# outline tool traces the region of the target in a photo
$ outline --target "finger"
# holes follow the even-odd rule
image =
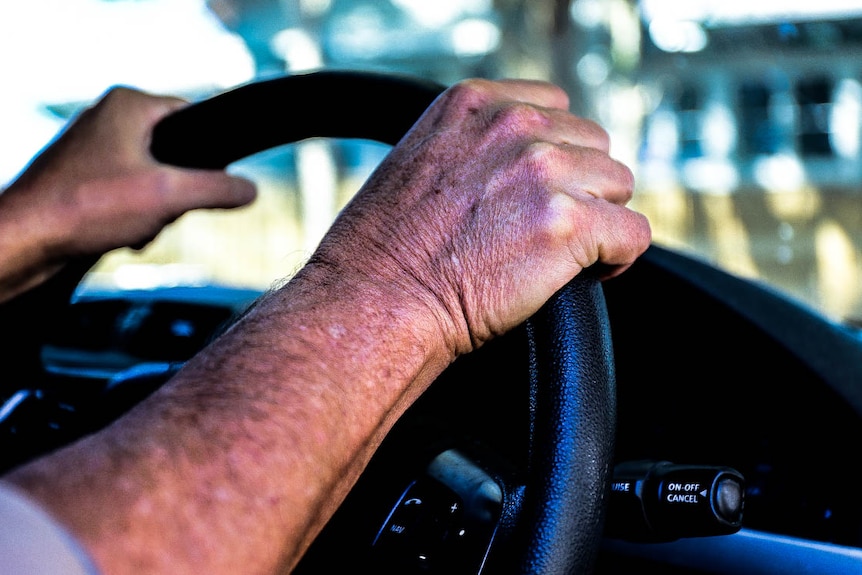
[[[138,189],[151,195],[148,199],[141,198],[141,203],[167,216],[175,217],[187,211],[195,209],[217,208],[226,209],[239,207],[248,204],[256,198],[256,186],[247,179],[226,174],[222,171],[200,170],[190,170],[168,167],[161,167],[141,177],[150,178],[150,182],[140,182]]]
[[[570,248],[576,261],[584,267],[594,267],[603,279],[618,275],[630,266],[649,246],[651,239],[651,231],[648,220],[643,214],[619,205],[594,200],[587,205],[589,209],[581,209],[574,225],[578,231],[574,236]],[[592,239],[593,245],[582,240],[587,237]],[[595,253],[589,253],[589,249],[595,249]]]
[[[153,107],[151,119],[153,124],[164,117],[174,112],[189,106],[189,101],[177,97],[165,96],[149,96],[154,99],[155,103]]]
[[[596,123],[574,116],[563,110],[539,107],[532,104],[507,101],[490,106],[475,115],[473,120],[478,122],[481,130],[491,142],[501,142],[521,141],[529,143],[542,141],[558,144],[593,148],[607,154],[610,148],[610,141],[607,132]]]
[[[188,101],[178,97],[170,96],[156,95],[133,88],[122,86],[115,86],[106,92],[96,106],[103,106],[109,109],[111,113],[121,116],[126,116],[139,113],[146,117],[153,123],[164,116],[189,105]]]
[[[573,158],[570,165],[573,171],[569,193],[584,193],[609,202],[620,205],[625,205],[631,200],[634,190],[634,177],[632,171],[624,164],[593,148],[562,146]]]
[[[550,120],[550,128],[545,136],[551,141],[565,145],[590,147],[605,153],[610,152],[610,138],[606,130],[594,121],[576,116],[561,110],[545,110]]]
[[[551,83],[533,80],[505,79],[495,82],[492,88],[497,88],[494,92],[497,99],[531,104],[549,109],[568,110],[570,102],[569,97],[563,89]]]
[[[628,167],[599,150],[589,147],[543,142],[535,142],[528,147],[529,169],[532,173],[541,174],[554,184],[555,188],[574,198],[583,197],[591,197],[621,205],[625,204],[632,198],[634,187],[634,176]]]
[[[153,127],[159,120],[188,104],[179,98],[151,95],[132,88],[116,86],[106,92],[95,105],[84,111],[72,127],[71,131],[79,141],[103,149],[96,155],[129,164],[135,164],[149,159],[146,153],[150,145]]]
[[[563,110],[568,108],[568,96],[564,91],[555,85],[544,82],[517,80],[496,81],[475,78],[462,81],[448,88],[435,102],[429,110],[428,117],[433,118],[432,123],[437,125],[443,118],[458,120],[471,117],[486,117],[493,116],[497,110],[502,109],[509,105],[528,105],[540,108]]]
[[[499,109],[509,106],[524,104],[531,106],[544,113],[548,124],[552,127],[550,134],[557,135],[557,142],[578,145],[587,145],[607,152],[609,148],[609,138],[607,133],[597,122],[571,114],[568,109],[569,98],[565,91],[553,84],[541,81],[519,80],[508,79],[495,82],[485,82],[473,79],[474,84],[466,84],[471,88],[485,93],[485,97],[497,101],[495,108]]]
[[[256,188],[254,183],[247,179],[226,174],[222,171],[196,170],[176,170],[178,180],[174,186],[178,193],[175,198],[178,206],[186,208],[233,208],[248,204],[256,198]]]

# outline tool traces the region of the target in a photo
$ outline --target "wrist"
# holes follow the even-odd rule
[[[300,322],[299,329],[290,332],[306,334],[312,348],[321,350],[326,357],[340,357],[353,364],[347,367],[352,373],[377,370],[377,374],[369,373],[370,379],[386,379],[398,386],[397,382],[419,382],[419,388],[429,383],[458,356],[459,352],[445,318],[413,288],[353,271],[332,269],[328,264],[316,261],[306,265],[288,284],[272,295],[280,311],[293,322]]]
[[[58,236],[61,232],[61,222],[53,222],[47,210],[42,210],[40,204],[31,202],[32,197],[37,197],[27,192],[24,184],[15,182],[0,194],[0,302],[5,301],[38,285],[54,274],[63,264],[62,259],[57,256]]]

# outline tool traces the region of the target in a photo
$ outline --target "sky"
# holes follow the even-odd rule
[[[64,111],[93,101],[112,85],[123,84],[158,93],[184,96],[216,91],[249,81],[255,71],[252,57],[239,37],[226,31],[201,0],[147,0],[106,2],[102,0],[3,0],[0,4],[0,86],[4,87],[0,111],[0,186],[8,182],[60,129],[67,119],[50,112],[48,106],[60,107]]]

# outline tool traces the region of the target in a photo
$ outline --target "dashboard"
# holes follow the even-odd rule
[[[724,535],[704,537],[691,522],[674,524],[669,537],[643,537],[614,517],[613,496],[596,573],[636,572],[649,563],[686,573],[775,572],[817,572],[818,564],[838,573],[858,569],[862,562],[862,492],[855,488],[855,447],[862,442],[862,392],[862,344],[855,330],[833,323],[761,285],[729,275],[688,256],[654,245],[628,272],[603,284],[612,333],[617,395],[616,463],[666,462],[685,467],[729,470],[739,475],[745,490],[741,525]],[[6,468],[103,426],[153,391],[254,301],[259,291],[209,287],[123,293],[82,292],[46,330],[40,358],[45,370],[39,386],[5,386],[0,421]],[[309,555],[315,567],[342,568],[345,558],[366,555],[405,493],[441,454],[465,454],[474,476],[486,477],[485,485],[519,486],[528,458],[529,361],[524,329],[518,329],[457,361],[403,417]],[[332,555],[333,541],[346,553]],[[501,493],[497,513],[506,516]],[[488,525],[488,542],[493,540],[494,529]]]

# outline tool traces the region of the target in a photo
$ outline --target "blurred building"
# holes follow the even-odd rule
[[[697,254],[737,273],[766,280],[838,318],[862,317],[862,210],[858,189],[862,176],[862,6],[854,0],[760,0],[756,2],[698,0],[360,0],[10,0],[0,5],[0,39],[16,57],[0,59],[5,95],[0,114],[0,180],[9,180],[70,116],[115,82],[196,99],[253,79],[324,68],[378,70],[414,74],[447,84],[469,76],[550,79],[568,90],[572,111],[599,121],[611,134],[612,154],[633,167],[639,188],[632,205],[650,217],[656,241]],[[136,277],[174,277],[264,285],[297,269],[333,217],[389,149],[364,141],[312,142],[259,155],[231,167],[258,179],[262,200],[238,217],[234,214],[190,214],[141,254],[120,251],[105,261],[105,278],[115,282],[124,269]]]
[[[783,3],[690,2],[681,10],[680,3],[656,0],[642,2],[642,57],[633,81],[641,92],[644,109],[638,157],[639,205],[650,217],[658,239],[688,248],[741,274],[764,278],[840,318],[862,315],[860,264],[862,252],[862,225],[860,131],[862,122],[862,10],[847,2]]]

